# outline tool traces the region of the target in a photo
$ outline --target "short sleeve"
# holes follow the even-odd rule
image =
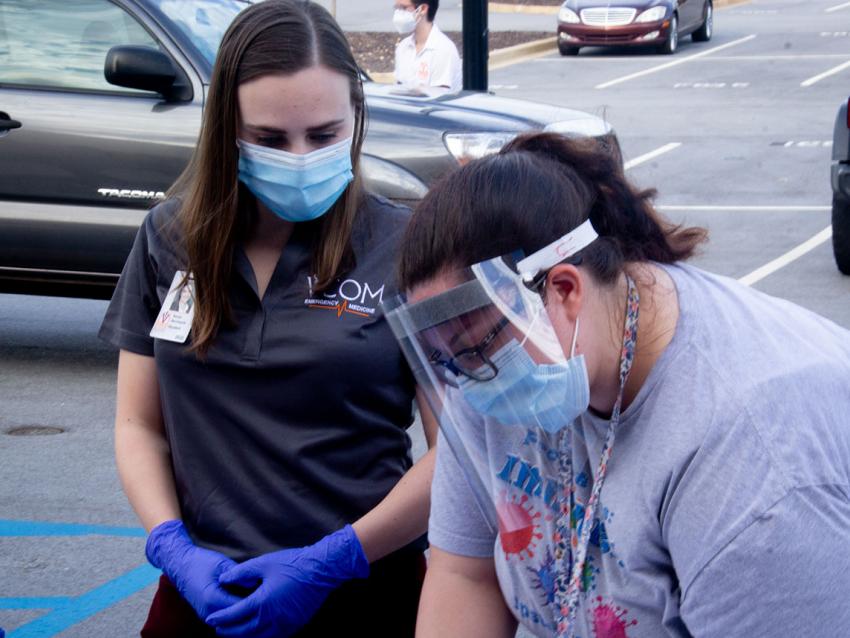
[[[160,310],[160,301],[157,294],[157,278],[156,263],[151,250],[151,235],[155,232],[152,219],[153,215],[149,213],[138,232],[101,326],[98,336],[117,348],[148,356],[154,356],[154,339],[148,335]]]
[[[794,490],[746,528],[705,565],[698,575],[682,592],[681,615],[692,635],[707,637],[744,636],[751,638],[765,638],[779,636],[817,636],[821,638],[845,638],[850,627],[850,606],[847,602],[850,591],[850,491],[847,486],[817,486]]]
[[[444,45],[435,50],[431,62],[430,86],[446,86],[453,90],[459,89],[460,67],[460,60],[456,48],[448,38]]]
[[[474,494],[465,477],[464,473],[441,431],[438,437],[436,464],[431,492],[431,506],[428,535],[430,544],[444,551],[464,556],[484,558],[493,556],[496,536],[491,530],[475,499]]]

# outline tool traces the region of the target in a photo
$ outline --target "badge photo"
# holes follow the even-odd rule
[[[176,271],[168,292],[163,302],[161,309],[150,333],[151,337],[179,343],[185,343],[190,332],[194,314],[194,281],[190,275],[187,279],[185,271]]]

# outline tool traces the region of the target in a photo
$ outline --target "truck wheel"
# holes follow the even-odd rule
[[[832,239],[835,259],[839,271],[846,275],[850,275],[850,202],[839,200],[834,194],[832,205]]]
[[[705,18],[703,23],[699,29],[692,34],[692,40],[695,42],[703,42],[708,41],[711,39],[713,32],[713,6],[711,0],[709,0],[706,5],[705,10]]]
[[[558,47],[559,51],[562,56],[574,56],[578,55],[579,51],[579,47],[568,46],[559,42]]]

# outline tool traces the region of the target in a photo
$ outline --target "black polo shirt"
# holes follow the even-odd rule
[[[356,519],[378,504],[411,465],[410,440],[405,430],[412,422],[413,379],[387,323],[380,314],[380,300],[394,293],[393,273],[397,247],[409,215],[407,209],[370,195],[359,212],[352,239],[357,265],[325,294],[311,291],[310,260],[315,225],[298,224],[277,265],[263,299],[259,300],[252,268],[242,248],[235,249],[230,299],[238,326],[221,329],[203,362],[187,351],[187,345],[171,342],[148,337],[176,271],[186,268],[169,237],[178,203],[168,201],[152,209],[141,227],[100,330],[100,337],[120,348],[155,358],[163,413],[183,520],[197,543],[240,560],[277,549],[308,544]]]

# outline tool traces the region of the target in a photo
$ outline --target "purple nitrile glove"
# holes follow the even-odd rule
[[[228,608],[216,612],[205,618],[208,624],[215,627],[217,635],[234,637],[249,635],[253,638],[286,638],[306,624],[319,608],[331,591],[349,579],[368,577],[369,564],[354,530],[349,524],[308,547],[282,550],[257,557],[231,568],[220,576],[219,581],[223,586],[237,586],[256,589],[244,599]]]
[[[171,520],[162,523],[151,530],[146,543],[146,556],[152,565],[162,570],[202,620],[210,614],[239,602],[241,598],[225,590],[219,583],[219,575],[238,563],[218,552],[198,547],[192,541],[181,520]]]

